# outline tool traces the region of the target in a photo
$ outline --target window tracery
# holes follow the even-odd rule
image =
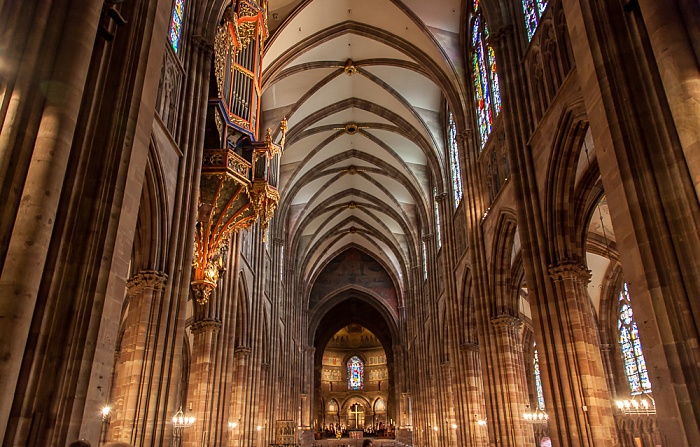
[[[533,364],[536,391],[538,407],[541,411],[545,409],[545,405],[543,393],[543,388],[541,378],[540,368],[539,364],[538,351],[535,346]]]
[[[478,1],[476,0],[472,16],[471,41],[471,52],[472,78],[475,90],[476,111],[481,145],[482,150],[492,130],[494,121],[501,109],[501,103],[500,86],[497,71],[496,54],[489,42],[489,31],[481,14]]]
[[[440,220],[439,207],[437,199],[437,192],[435,187],[433,191],[434,201],[434,207],[435,219],[436,233],[437,241],[436,239],[438,250],[441,246],[441,224]]]
[[[457,143],[457,136],[456,125],[452,113],[448,111],[448,141],[451,173],[452,179],[453,193],[455,208],[459,206],[463,197],[463,189],[461,175],[461,170],[459,162],[459,151]]]
[[[548,0],[522,0],[522,4],[526,28],[528,36],[528,42],[532,39],[539,24],[541,17],[545,10],[548,4]]]
[[[618,320],[619,342],[624,365],[624,369],[629,383],[631,395],[638,395],[644,393],[651,393],[651,384],[647,370],[637,326],[633,313],[630,300],[628,285],[625,283],[622,290],[619,295],[619,307]]]
[[[347,364],[348,372],[348,390],[362,390],[364,382],[364,366],[362,360],[358,356],[354,356],[349,359]]]
[[[175,0],[172,13],[169,35],[171,44],[176,54],[180,47],[180,43],[182,31],[182,24],[185,5],[185,0]]]

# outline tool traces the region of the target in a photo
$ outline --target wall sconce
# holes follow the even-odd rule
[[[616,405],[619,411],[624,414],[656,414],[655,400],[650,396],[644,394],[638,399],[634,398],[616,401]]]
[[[533,423],[546,423],[548,419],[547,413],[541,408],[537,408],[534,412],[527,412],[523,414],[524,419],[528,422]]]

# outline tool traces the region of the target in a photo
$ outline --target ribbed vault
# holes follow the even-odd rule
[[[459,75],[454,66],[454,50],[458,49],[462,7],[460,0],[452,0],[436,9],[421,1],[375,0],[336,0],[272,1],[269,6],[271,36],[263,62],[262,127],[271,127],[274,139],[282,138],[277,124],[282,117],[287,117],[289,129],[280,168],[281,199],[277,217],[290,257],[286,259],[301,273],[300,289],[308,306],[313,284],[332,259],[352,247],[382,266],[394,283],[399,307],[410,284],[411,270],[420,265],[422,231],[432,213],[434,191],[445,191],[444,124],[446,104],[460,104]],[[459,114],[463,107],[453,107]]]

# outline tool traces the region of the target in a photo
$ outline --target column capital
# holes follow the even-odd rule
[[[145,289],[156,291],[163,290],[167,282],[168,275],[162,272],[151,270],[143,270],[132,276],[133,277],[126,282],[126,286],[130,295],[137,293]]]
[[[548,269],[550,277],[555,281],[574,280],[578,280],[588,284],[591,278],[591,271],[589,270],[579,262],[572,260],[566,259],[556,264],[550,265]]]
[[[435,200],[439,202],[439,203],[444,201],[447,199],[448,195],[446,192],[443,192],[436,195],[435,196]]]
[[[490,35],[490,39],[492,43],[499,43],[506,38],[513,35],[515,31],[515,26],[512,24],[508,24],[501,27]]]
[[[456,139],[460,142],[464,144],[473,137],[473,129],[465,129],[465,130],[461,132],[456,135]]]
[[[251,348],[243,346],[239,346],[235,348],[234,353],[234,358],[244,358],[250,356],[251,352],[252,352]]]
[[[213,54],[214,50],[214,43],[209,41],[204,37],[200,35],[192,35],[191,41],[195,47],[207,55]]]
[[[477,352],[477,354],[480,350],[480,348],[479,344],[470,342],[465,342],[460,344],[460,347],[461,351],[466,352]]]
[[[284,244],[284,240],[281,238],[273,238],[273,243],[276,245],[280,246]]]
[[[217,333],[220,329],[222,325],[221,321],[216,319],[211,318],[207,318],[196,321],[194,321],[190,327],[190,329],[193,334],[198,334],[204,332],[210,332]]]
[[[305,353],[313,355],[315,353],[316,349],[314,346],[306,346],[304,349],[304,351]]]
[[[491,318],[491,324],[495,327],[509,327],[518,328],[522,325],[522,321],[520,318],[510,315],[502,314],[495,317]]]

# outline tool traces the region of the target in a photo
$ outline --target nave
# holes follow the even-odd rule
[[[140,447],[354,446],[369,438],[376,446],[546,446],[700,447],[700,127],[700,7],[696,0],[93,0],[0,0],[0,336],[0,442],[3,447],[63,447],[81,438],[98,447],[114,441]]]

